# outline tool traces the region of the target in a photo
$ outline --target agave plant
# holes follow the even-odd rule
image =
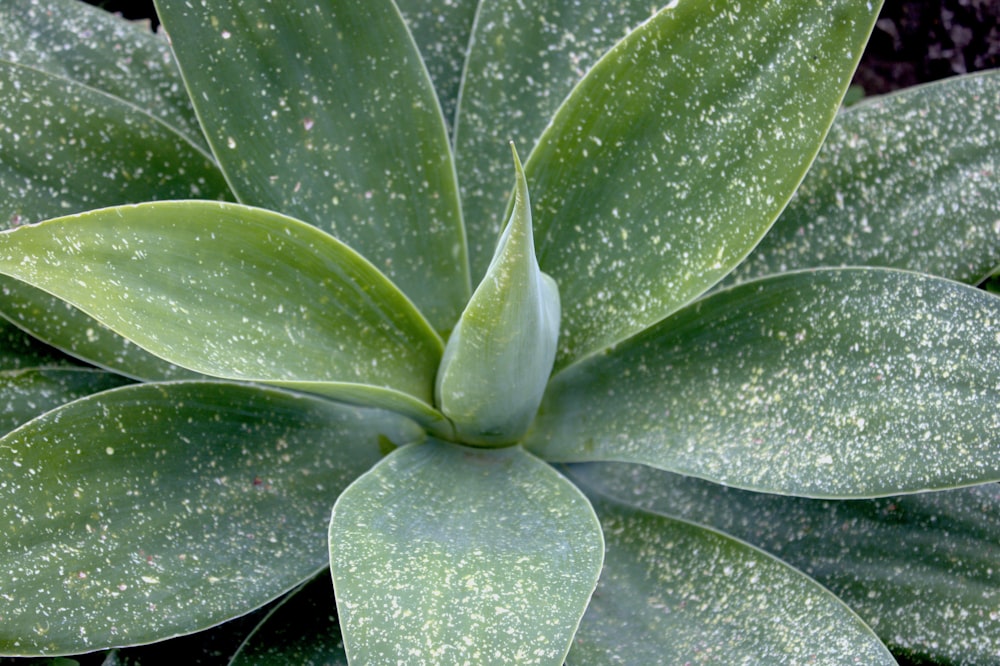
[[[278,600],[231,663],[473,664],[894,663],[890,651],[950,663],[995,663],[1000,652],[999,491],[1000,300],[975,286],[998,270],[999,241],[1000,76],[985,72],[863,104],[838,116],[838,108],[879,9],[871,0],[602,2],[374,0],[157,0],[169,41],[74,0],[6,0],[0,7],[0,217],[13,228],[0,234],[3,431],[0,453],[0,654],[63,655],[148,643],[206,629]]]

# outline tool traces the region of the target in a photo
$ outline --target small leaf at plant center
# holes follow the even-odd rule
[[[507,227],[499,242],[493,261],[449,339],[437,378],[436,395],[439,407],[455,424],[459,437],[467,443],[479,445],[501,445],[514,442],[527,430],[537,410],[554,361],[559,330],[560,310],[558,288],[551,278],[540,271],[535,257],[528,190],[521,164],[513,151],[517,177],[513,208]]]

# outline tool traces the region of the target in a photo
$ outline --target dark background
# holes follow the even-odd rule
[[[963,73],[1000,67],[1000,0],[887,0],[854,81],[869,95],[886,92]],[[152,1],[142,0],[85,0],[90,3],[134,19],[151,18],[156,25]]]

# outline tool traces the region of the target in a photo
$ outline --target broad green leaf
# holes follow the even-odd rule
[[[505,223],[504,212],[510,190],[509,162],[505,147],[510,140],[528,153],[565,97],[597,59],[630,30],[651,15],[663,0],[602,0],[598,2],[567,2],[563,0],[536,0],[528,5],[518,0],[491,0],[480,2],[462,84],[455,133],[455,158],[459,172],[473,277],[483,276],[491,260],[495,244]]]
[[[995,665],[1000,651],[1000,570],[997,566],[997,548],[1000,532],[1000,485],[990,484],[952,490],[861,501],[810,500],[742,491],[641,466],[614,464],[573,466],[570,477],[582,486],[631,505],[711,526],[765,549],[808,574],[840,597],[874,629],[893,651],[921,663]]]
[[[4,319],[0,319],[0,370],[13,370],[43,366],[50,367],[63,367],[76,365],[73,361],[55,349],[41,343]]]
[[[160,0],[156,3],[212,148],[242,202],[279,211],[323,228],[367,258],[405,291],[439,331],[451,330],[470,294],[464,234],[448,137],[434,91],[415,45],[392,0],[286,0],[278,4],[265,0],[219,3]]]
[[[477,0],[396,0],[397,5],[418,47],[434,85],[446,122],[451,124],[454,119],[462,74],[468,51],[474,19],[481,2]]]
[[[147,350],[181,366],[213,376],[278,384],[377,406],[392,406],[435,419],[430,403],[442,344],[419,313],[380,273],[350,249],[315,227],[275,213],[233,204],[209,202],[163,202],[94,211],[0,233],[0,271],[61,297]]]
[[[0,5],[0,59],[36,68],[99,90],[135,106],[164,122],[193,143],[203,148],[207,147],[168,44],[162,35],[154,35],[147,25],[130,22],[77,0],[4,0]]]
[[[120,336],[69,304],[25,283],[0,275],[0,313],[20,327],[31,332],[33,336],[70,355],[94,365],[134,378],[151,381],[199,378],[198,374],[169,363],[153,355]]]
[[[540,271],[535,257],[529,196],[521,163],[513,150],[516,175],[515,197],[511,217],[497,247],[494,259],[451,334],[437,375],[436,402],[444,415],[450,419],[463,442],[489,446],[510,444],[523,436],[534,418],[552,369],[559,332],[559,296],[556,282]]]
[[[330,531],[331,567],[347,654],[352,664],[561,664],[601,571],[603,544],[599,523],[583,494],[551,468],[518,447],[491,450],[466,448],[433,439],[397,450],[349,487],[335,504]]]
[[[0,198],[0,228],[15,227],[25,223],[106,206],[160,199],[200,197],[227,198],[229,189],[211,157],[163,123],[127,102],[70,80],[34,69],[0,61],[0,190],[7,194]],[[44,341],[94,363],[140,377],[156,379],[178,377],[176,369],[137,350],[76,311],[69,311],[49,296],[7,278],[0,278],[0,311]],[[0,12],[12,9],[4,3]],[[78,20],[71,24],[82,29]]]
[[[533,200],[539,265],[559,282],[563,306],[563,334],[556,364],[559,368],[631,336],[669,315],[715,284],[749,253],[779,214],[805,174],[832,121],[881,4],[867,0],[780,3],[765,1],[679,0],[633,31],[594,66],[555,115],[525,164]]]
[[[527,446],[548,460],[638,462],[747,489],[817,497],[871,497],[1000,480],[1000,411],[997,407],[1000,384],[1000,299],[973,288],[929,276],[884,269],[859,268],[783,274],[719,292],[684,309],[656,327],[608,352],[564,371],[552,380]]]
[[[93,369],[60,367],[56,368],[30,368],[0,371],[0,435],[5,434],[33,418],[61,405],[85,396],[129,383],[124,377]]]
[[[976,285],[992,272],[1000,255],[1000,120],[1000,70],[946,80],[869,101],[840,114],[810,172],[790,204],[755,251],[729,278],[730,282],[801,268],[844,265],[871,265],[911,269]]]
[[[228,666],[285,666],[291,664],[299,666],[347,666],[347,660],[336,615],[336,602],[330,576],[327,570],[292,593],[275,608],[247,639],[230,661]]]
[[[55,410],[0,439],[0,578],[4,581],[0,602],[0,655],[63,654],[152,641],[203,629],[257,607],[314,575],[327,557],[323,536],[329,508],[341,490],[379,458],[384,439],[400,445],[419,438],[419,430],[408,420],[387,413],[346,407],[325,400],[249,385],[215,382],[181,382],[132,386],[97,394]]]
[[[745,544],[707,528],[602,500],[596,504],[607,541],[605,568],[567,660],[568,666],[602,666],[608,664],[691,664],[695,663],[792,665],[803,664],[896,664],[891,655],[866,625],[835,596],[789,566]]]

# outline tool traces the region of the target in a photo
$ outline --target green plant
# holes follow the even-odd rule
[[[11,230],[0,234],[0,260],[4,346],[5,433],[0,446],[0,653],[18,656],[68,654],[155,641],[212,627],[294,590],[245,643],[233,663],[346,662],[336,635],[300,619],[329,602],[329,567],[351,663],[893,663],[883,639],[902,654],[954,663],[994,663],[1000,647],[996,547],[999,475],[1000,308],[995,296],[971,287],[996,271],[1000,236],[997,173],[1000,79],[995,73],[965,77],[836,112],[879,8],[870,2],[674,2],[651,15],[645,3],[396,0],[158,1],[179,69],[164,41],[74,1],[9,0],[0,6],[0,183]],[[712,524],[783,556],[837,591],[882,637],[817,582],[767,554],[703,525]],[[867,534],[890,534],[906,550],[891,556]],[[31,340],[22,330],[91,365],[85,367]],[[510,168],[509,139],[529,157]],[[943,494],[871,499],[966,486]]]

